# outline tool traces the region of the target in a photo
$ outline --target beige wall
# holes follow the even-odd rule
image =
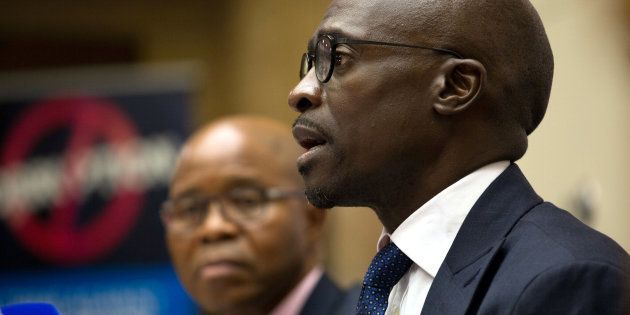
[[[624,19],[623,1],[610,0],[590,1],[586,0],[556,1],[537,0],[533,3],[538,7],[546,26],[555,56],[556,70],[549,109],[541,127],[530,138],[530,147],[526,156],[520,163],[534,186],[542,196],[569,210],[574,209],[574,201],[579,191],[584,189],[596,196],[592,225],[613,238],[626,249],[630,250],[630,204],[630,122],[630,72],[629,25]]]
[[[139,41],[142,61],[198,60],[203,62],[202,71],[206,76],[199,94],[196,121],[200,123],[228,113],[249,112],[264,114],[290,123],[295,116],[286,105],[286,94],[297,81],[298,62],[307,40],[326,8],[328,0],[301,1],[284,0],[163,1],[17,1],[3,5],[0,15],[0,31],[11,33],[49,33],[82,35],[101,34],[127,34]],[[593,225],[630,249],[630,233],[626,226],[630,221],[629,201],[630,187],[630,113],[630,65],[630,50],[628,46],[628,24],[621,23],[621,0],[557,0],[553,1],[535,0],[549,33],[556,60],[556,74],[549,111],[541,127],[530,139],[530,150],[520,164],[539,192],[562,207],[573,208],[572,198],[581,187],[599,187],[601,194],[597,200]],[[344,209],[331,210],[326,243],[329,253],[326,261],[333,275],[344,284],[360,279],[374,253],[380,226],[370,209]]]

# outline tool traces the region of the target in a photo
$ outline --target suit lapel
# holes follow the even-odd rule
[[[442,264],[432,285],[429,292],[423,308],[422,314],[465,314],[470,305],[481,280],[485,276],[492,265],[491,263],[504,240],[500,240],[478,259],[468,266],[455,273],[451,272],[446,264]]]
[[[474,313],[478,307],[497,266],[493,263],[506,236],[519,219],[530,209],[542,202],[541,198],[535,193],[517,166],[512,164],[489,186],[472,208],[462,225],[453,243],[432,284],[423,308],[422,314],[457,314]]]

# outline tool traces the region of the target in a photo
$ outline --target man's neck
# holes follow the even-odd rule
[[[436,167],[433,171],[427,174],[421,175],[414,181],[404,187],[397,188],[389,197],[388,202],[383,202],[383,206],[372,208],[387,231],[392,232],[396,230],[400,224],[419,208],[442,191],[464,177],[484,166],[502,159],[489,159],[487,160],[481,160],[476,163],[470,163],[466,166],[461,166],[457,169]]]

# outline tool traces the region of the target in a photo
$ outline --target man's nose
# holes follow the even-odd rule
[[[315,75],[314,69],[310,69],[310,70],[295,87],[289,94],[288,99],[289,106],[296,111],[302,113],[310,109],[320,106],[322,97],[321,95],[322,89],[320,84]]]
[[[240,229],[237,223],[225,216],[225,211],[221,211],[223,206],[221,202],[215,201],[208,204],[207,214],[198,229],[202,241],[208,243],[232,238],[238,235]]]

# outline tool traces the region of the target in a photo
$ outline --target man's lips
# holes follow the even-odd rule
[[[242,271],[245,267],[245,265],[234,260],[224,259],[220,259],[209,261],[203,264],[197,269],[199,276],[204,279],[208,279],[228,276]]]
[[[317,130],[313,128],[304,125],[296,124],[292,129],[294,137],[299,144],[308,151],[318,146],[323,145],[327,143],[324,136]]]

